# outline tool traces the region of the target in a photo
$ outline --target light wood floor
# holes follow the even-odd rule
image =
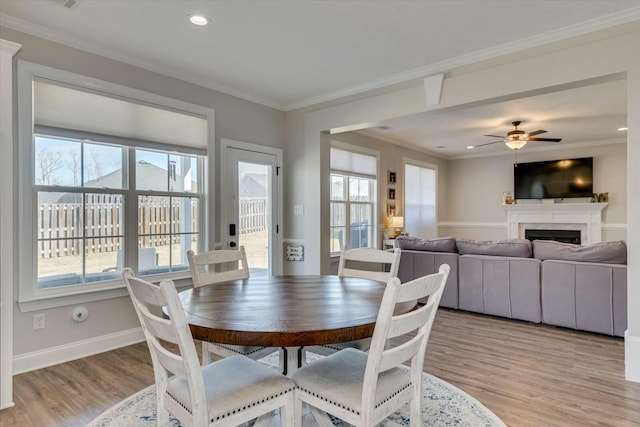
[[[509,426],[640,426],[640,384],[624,381],[624,345],[621,339],[443,309],[438,313],[430,341],[425,362],[425,370],[464,390],[492,410]],[[14,407],[0,412],[0,426],[83,426],[102,412],[126,397],[153,383],[153,374],[146,345],[142,343],[87,358],[16,376],[14,380]]]

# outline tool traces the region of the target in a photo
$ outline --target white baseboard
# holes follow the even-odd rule
[[[144,341],[144,335],[140,326],[132,329],[121,331],[63,345],[49,348],[40,351],[32,352],[14,356],[13,361],[13,374],[15,375],[39,369],[74,360],[122,347]]]
[[[628,329],[625,333],[625,376],[628,381],[640,382],[640,336],[630,336]]]

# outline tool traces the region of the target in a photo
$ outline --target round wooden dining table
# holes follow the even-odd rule
[[[179,294],[193,338],[213,343],[283,348],[287,359],[284,370],[290,372],[303,364],[303,347],[357,340],[372,336],[378,312],[386,284],[368,279],[300,275],[291,276],[254,277],[244,280],[226,282],[183,291]],[[396,306],[396,312],[407,312],[415,306],[415,302]]]

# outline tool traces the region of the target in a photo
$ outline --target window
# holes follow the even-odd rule
[[[202,157],[163,151],[70,139],[44,134],[35,134],[34,189],[37,201],[37,282],[40,289],[119,279],[123,266],[132,266],[131,251],[127,252],[127,247],[138,247],[136,271],[141,275],[146,275],[187,270],[186,250],[197,250],[200,237],[200,210],[202,194],[198,171],[202,166]],[[127,221],[137,221],[137,229],[134,237],[127,234]],[[129,157],[135,158],[135,173],[128,173]],[[134,197],[129,197],[131,187]]]
[[[344,245],[348,248],[377,247],[376,228],[377,196],[376,183],[377,157],[336,148],[331,148],[330,225],[330,253],[338,253]]]
[[[430,238],[437,237],[436,210],[436,166],[410,164],[405,162],[405,208],[405,229],[411,232],[411,234],[419,237]]]
[[[213,110],[19,60],[19,153],[20,171],[19,224],[21,237],[19,248],[19,301],[21,309],[28,311],[123,295],[121,269],[131,266],[139,275],[178,278],[188,272],[187,249],[202,250],[210,246],[204,225],[207,185],[204,179],[208,142],[213,134]]]

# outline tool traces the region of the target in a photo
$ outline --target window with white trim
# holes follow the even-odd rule
[[[25,230],[23,253],[28,260],[20,269],[22,276],[30,285],[21,283],[21,300],[107,289],[121,285],[121,270],[130,266],[138,275],[160,277],[184,274],[189,269],[186,253],[190,248],[197,252],[204,247],[204,202],[206,186],[204,180],[208,129],[207,118],[95,91],[90,88],[34,77],[31,89],[33,104],[30,129],[21,127],[21,141],[32,141],[22,147],[20,157],[29,163],[20,185],[33,197],[24,197],[21,206],[21,230]],[[30,88],[26,87],[21,94],[26,98]],[[71,73],[57,72],[63,76]]]
[[[377,156],[331,147],[330,198],[330,252],[333,254],[338,253],[343,246],[349,249],[367,247],[377,247],[376,228],[377,196]]]
[[[436,209],[436,187],[437,171],[436,166],[405,163],[405,177],[404,181],[405,185],[405,194],[404,198],[405,202],[405,230],[409,231],[412,235],[425,238],[433,238],[438,236],[437,232]]]

